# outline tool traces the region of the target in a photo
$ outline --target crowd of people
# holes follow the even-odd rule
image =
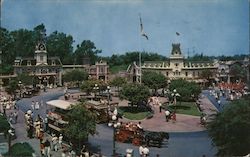
[[[2,114],[6,116],[6,110],[15,109],[17,109],[15,97],[14,99],[14,96],[10,96],[6,94],[2,93],[0,95],[0,110]]]

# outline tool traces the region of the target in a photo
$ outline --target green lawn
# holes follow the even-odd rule
[[[169,110],[174,111],[176,108],[176,113],[183,114],[191,115],[196,116],[200,116],[201,114],[198,109],[195,103],[196,102],[177,102],[177,105],[176,106],[172,105],[170,105],[168,106]],[[165,108],[165,105],[164,106]]]
[[[124,112],[124,117],[131,120],[140,120],[144,119],[149,115],[147,114],[151,114],[149,112],[145,112],[135,113]]]
[[[144,109],[144,111],[139,108],[135,107],[119,107],[118,112],[122,114],[125,118],[132,120],[141,120],[146,118],[152,114],[149,111],[145,111]]]

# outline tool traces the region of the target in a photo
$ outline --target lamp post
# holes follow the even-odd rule
[[[22,86],[22,82],[20,81],[19,80],[18,84],[20,92],[18,93],[20,94],[19,96],[21,99],[22,95],[22,89],[21,91]]]
[[[108,98],[108,107],[110,104],[110,86],[107,86],[107,90]]]
[[[171,95],[174,99],[175,110],[176,110],[177,98],[178,97],[181,95],[176,91],[178,90],[174,89]]]
[[[8,154],[10,155],[11,141],[11,137],[15,135],[14,134],[10,128],[8,131]]]
[[[95,93],[94,98],[96,101],[96,94],[99,89],[99,88],[98,84],[95,84],[94,88],[93,88]]]
[[[116,130],[119,126],[120,128],[121,123],[117,121],[119,120],[118,119],[117,115],[113,114],[115,115],[112,115],[112,119],[111,120],[108,124],[109,127],[113,127],[113,155],[111,156],[115,157],[116,155],[116,142],[115,144],[116,136]]]

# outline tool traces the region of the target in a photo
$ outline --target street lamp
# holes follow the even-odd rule
[[[113,155],[111,156],[115,157],[116,155],[116,142],[115,144],[116,136],[116,130],[119,126],[120,128],[121,123],[117,121],[119,120],[118,119],[117,115],[113,114],[111,120],[108,124],[109,127],[113,127]]]
[[[9,156],[10,154],[11,140],[11,137],[15,135],[14,134],[10,128],[8,131],[8,152]]]
[[[108,98],[108,107],[110,104],[110,86],[107,86],[107,90]]]
[[[22,82],[20,81],[19,80],[18,84],[20,92],[20,99],[22,95],[21,96],[22,93],[21,88],[22,86]]]
[[[176,91],[178,90],[174,89],[171,95],[174,99],[174,104],[175,106],[177,102],[176,98],[180,96],[180,94]]]
[[[96,94],[99,89],[98,84],[95,84],[94,88],[93,88],[95,93],[94,97],[96,101]]]

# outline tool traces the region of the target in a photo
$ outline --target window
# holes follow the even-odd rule
[[[43,56],[40,56],[40,60],[42,63],[44,59]]]
[[[99,69],[99,73],[104,73],[104,67],[100,67]]]
[[[55,61],[53,59],[52,61],[52,65],[55,65]]]
[[[176,68],[179,64],[177,63],[175,63]]]
[[[31,66],[31,61],[27,61],[27,66]]]
[[[185,72],[185,75],[188,76],[188,72]]]
[[[166,72],[166,76],[170,75],[169,74],[169,72]]]
[[[175,74],[176,75],[180,74],[179,73],[176,69]]]
[[[193,77],[195,77],[195,71],[193,71]]]

